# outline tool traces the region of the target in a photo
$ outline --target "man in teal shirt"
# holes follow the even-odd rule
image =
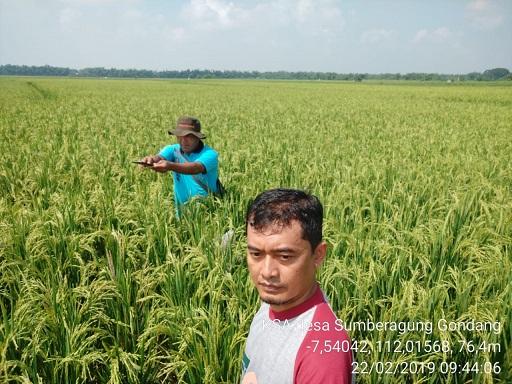
[[[144,157],[143,161],[147,167],[157,172],[163,173],[173,171],[175,201],[177,209],[194,197],[203,197],[211,193],[218,193],[218,153],[210,147],[204,144],[202,140],[207,137],[201,132],[201,123],[196,117],[184,116],[178,119],[176,128],[168,133],[176,136],[178,143],[166,146],[156,155]]]

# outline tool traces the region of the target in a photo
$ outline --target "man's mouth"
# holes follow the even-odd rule
[[[280,291],[284,288],[283,286],[279,285],[264,283],[259,283],[259,286],[266,292],[270,293],[274,293]]]

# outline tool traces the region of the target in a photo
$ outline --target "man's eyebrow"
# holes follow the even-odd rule
[[[295,253],[296,251],[296,249],[288,247],[282,247],[280,248],[276,248],[272,250],[272,252],[279,253]]]
[[[279,247],[269,250],[273,253],[295,253],[296,251],[296,249],[290,247],[284,246],[283,247]],[[247,247],[248,250],[253,251],[260,251],[260,248],[258,248],[252,245],[248,244]]]

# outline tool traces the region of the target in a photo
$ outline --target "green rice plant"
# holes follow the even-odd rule
[[[411,322],[464,321],[499,322],[500,332],[457,330],[387,332],[356,329],[349,331],[352,341],[370,346],[369,353],[356,352],[356,363],[434,364],[434,371],[384,375],[374,371],[358,375],[358,383],[509,383],[512,379],[512,274],[511,114],[512,96],[509,84],[350,83],[332,82],[117,80],[93,79],[0,78],[0,149],[4,160],[0,170],[0,381],[8,383],[232,383],[240,380],[242,353],[250,322],[258,306],[258,297],[249,278],[245,262],[245,212],[248,202],[264,189],[281,186],[308,189],[321,198],[325,208],[324,235],[330,250],[318,278],[336,313],[345,322]],[[220,151],[221,177],[229,192],[223,199],[209,198],[186,207],[178,219],[172,196],[172,178],[136,168],[130,161],[155,152],[172,140],[166,130],[183,113],[196,114],[203,122],[208,144]],[[419,346],[438,341],[450,346],[450,351],[416,349],[400,354],[384,346],[397,344]],[[234,239],[223,247],[220,239],[231,229]],[[480,364],[481,369],[461,369],[467,361]],[[440,371],[457,363],[456,372]],[[468,341],[479,350],[460,346]]]

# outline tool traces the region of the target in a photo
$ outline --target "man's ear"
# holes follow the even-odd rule
[[[317,246],[314,251],[313,255],[315,267],[317,268],[322,264],[324,260],[326,255],[327,245],[325,241],[321,241]]]

